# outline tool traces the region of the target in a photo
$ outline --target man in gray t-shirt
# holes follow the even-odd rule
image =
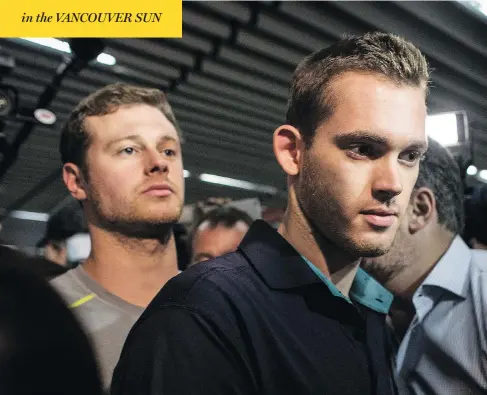
[[[144,309],[169,279],[178,274],[177,253],[172,226],[179,221],[184,203],[184,181],[179,128],[164,93],[158,90],[122,84],[113,84],[98,90],[80,102],[70,115],[62,131],[60,148],[63,165],[63,180],[71,195],[80,202],[83,208],[91,239],[91,253],[81,266],[55,279],[51,282],[71,307],[92,339],[103,375],[105,388],[109,389],[113,370],[118,361],[127,334]]]
[[[80,266],[62,275],[51,281],[51,285],[59,292],[69,306],[80,320],[85,330],[92,340],[98,358],[104,385],[107,389],[110,384],[113,372],[120,356],[121,350],[130,329],[142,313],[144,309],[129,303],[105,290],[100,284],[90,278],[81,266]]]

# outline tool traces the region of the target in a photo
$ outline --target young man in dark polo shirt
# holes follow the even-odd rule
[[[425,126],[428,67],[424,57],[413,45],[393,35],[376,33],[345,39],[304,59],[294,73],[286,123],[274,131],[273,146],[277,160],[288,177],[288,208],[278,232],[261,220],[254,223],[236,252],[196,265],[167,283],[133,328],[127,340],[113,379],[113,395],[260,394],[388,395],[395,393],[386,332],[385,319],[392,297],[359,267],[361,257],[382,255],[389,249],[405,212],[418,172],[419,162],[427,147]]]

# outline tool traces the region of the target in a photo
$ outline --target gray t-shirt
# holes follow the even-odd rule
[[[99,284],[89,277],[81,265],[52,280],[51,285],[58,291],[75,314],[92,340],[101,370],[104,386],[107,390],[110,385],[114,368],[118,362],[123,345],[130,330],[142,313],[144,309],[129,303],[110,293]]]

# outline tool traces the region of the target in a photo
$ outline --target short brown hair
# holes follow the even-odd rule
[[[317,51],[306,57],[297,67],[294,73],[291,86],[286,119],[286,123],[290,124],[299,129],[308,147],[312,142],[316,128],[332,115],[334,105],[330,89],[332,79],[343,73],[353,71],[380,75],[397,84],[424,87],[426,96],[428,90],[429,76],[429,68],[426,60],[418,48],[409,42],[395,35],[377,32],[356,36],[349,36],[326,48]]]
[[[90,137],[85,126],[85,119],[90,116],[102,116],[116,111],[120,106],[127,105],[146,104],[159,109],[174,126],[181,138],[181,132],[171,107],[164,93],[157,89],[137,86],[120,83],[116,83],[104,87],[96,91],[81,101],[71,113],[67,121],[62,130],[60,144],[60,150],[61,158],[63,163],[74,163],[85,171],[86,165],[85,154],[90,142]]]

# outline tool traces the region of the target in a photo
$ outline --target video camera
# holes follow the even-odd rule
[[[15,67],[15,60],[13,56],[2,50],[0,46],[0,119],[8,117],[16,114],[18,110],[18,91],[12,86],[1,83],[2,79],[7,76],[12,72]]]
[[[6,121],[44,125],[53,125],[56,121],[56,116],[48,110],[42,108],[38,108],[33,111],[28,109],[23,109],[19,107],[20,95],[15,86],[3,83],[3,79],[11,74],[15,68],[16,64],[15,59],[12,55],[0,47],[0,140],[5,136],[1,131]],[[3,145],[0,141],[0,151]]]

